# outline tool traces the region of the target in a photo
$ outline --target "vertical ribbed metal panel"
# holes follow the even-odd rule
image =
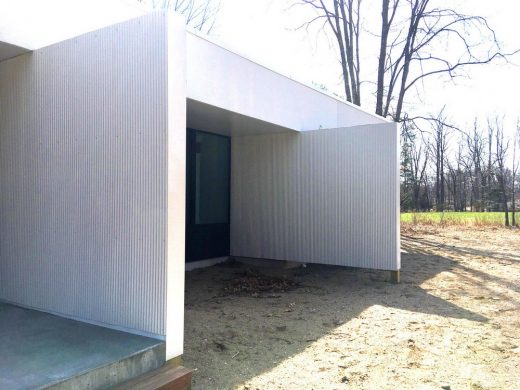
[[[390,270],[400,269],[399,236],[399,196],[398,133],[394,123],[302,132],[238,137],[232,139],[231,253],[235,256],[276,259]]]
[[[158,335],[164,335],[165,279],[165,259],[167,140],[167,74],[166,19],[162,14],[152,14],[94,32],[0,63],[0,299],[70,316]]]

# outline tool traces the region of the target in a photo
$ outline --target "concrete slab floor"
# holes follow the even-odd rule
[[[0,389],[21,389],[42,388],[124,359],[144,350],[163,344],[160,340],[135,335],[64,318],[33,310],[26,309],[0,302]]]

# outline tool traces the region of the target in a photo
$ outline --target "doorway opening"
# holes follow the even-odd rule
[[[230,252],[230,168],[231,152],[230,137],[188,128],[187,132],[186,191],[186,262],[191,262],[228,256]]]

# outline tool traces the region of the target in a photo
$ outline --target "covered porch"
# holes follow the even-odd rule
[[[0,302],[0,388],[15,390],[19,389],[64,388],[107,388],[164,365],[165,343],[159,340],[103,327],[5,303]]]
[[[399,237],[399,148],[396,124],[277,73],[189,31],[186,38],[187,109],[186,232],[187,269],[213,264],[230,256],[380,269],[397,273],[400,268]],[[215,243],[215,252],[192,256],[197,246],[206,248]],[[200,220],[201,213],[208,213],[208,221]],[[204,230],[205,235],[197,237],[197,229]],[[228,141],[211,142],[211,138]]]
[[[327,129],[299,131],[188,99],[187,105],[186,210],[186,269],[190,270],[224,261],[229,257],[264,259],[308,263],[316,263],[398,271],[398,219],[393,205],[397,200],[397,187],[394,177],[396,148],[393,124],[375,124]],[[393,143],[395,148],[386,148]]]

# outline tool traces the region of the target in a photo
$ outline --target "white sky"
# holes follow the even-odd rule
[[[66,39],[138,16],[146,12],[142,7],[136,6],[137,0],[0,0],[0,41],[10,43],[30,49],[36,49]]]
[[[344,95],[341,84],[340,71],[335,43],[322,34],[316,34],[316,31],[294,30],[298,26],[308,19],[308,9],[302,6],[289,8],[290,0],[221,0],[221,9],[212,35],[230,47],[274,69],[306,83],[324,84],[329,90]],[[435,113],[446,104],[446,114],[460,126],[472,124],[476,115],[484,122],[487,116],[505,115],[508,131],[512,134],[516,118],[520,116],[520,66],[498,64],[472,67],[469,71],[469,78],[458,78],[455,84],[430,80],[421,96],[423,102],[417,101],[416,107],[419,114]],[[499,39],[506,50],[520,48],[520,3],[512,0],[460,0],[447,2],[451,6],[463,12],[487,17],[490,24],[496,31]],[[374,18],[365,21],[379,30],[379,14],[375,13]],[[374,88],[365,84],[364,95],[369,95]],[[373,5],[375,1],[379,4],[379,0],[365,0],[365,4]],[[520,54],[516,59],[516,63],[520,64]],[[372,111],[373,105],[364,107]],[[371,62],[378,59],[373,57]]]

